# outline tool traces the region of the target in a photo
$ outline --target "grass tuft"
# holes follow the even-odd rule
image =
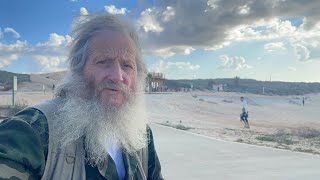
[[[14,106],[10,105],[4,105],[0,106],[0,116],[3,117],[10,117],[22,110],[28,107],[28,104],[26,102],[22,101],[21,102],[17,102]]]
[[[192,95],[193,98],[197,98],[198,96],[195,94]]]
[[[178,129],[187,131],[188,130],[193,129],[193,128],[183,125],[181,121],[180,120],[180,124],[173,124],[168,121],[164,122],[166,123],[158,123],[165,126],[172,127]]]
[[[292,134],[296,136],[301,138],[305,138],[307,139],[320,137],[320,132],[319,130],[307,127],[300,127],[292,130]]]
[[[280,144],[291,145],[295,143],[296,142],[292,140],[292,136],[288,135],[276,136],[278,135],[270,134],[266,134],[264,135],[260,135],[256,137],[256,139],[261,141],[276,142]]]

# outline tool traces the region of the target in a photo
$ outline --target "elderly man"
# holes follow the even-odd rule
[[[91,15],[77,22],[73,29],[73,40],[69,57],[70,73],[61,85],[56,88],[56,97],[52,100],[41,103],[25,109],[9,119],[4,120],[0,125],[0,179],[38,179],[52,180],[110,179],[162,179],[160,164],[155,150],[152,132],[146,124],[146,117],[143,94],[146,72],[146,68],[142,59],[136,32],[128,24],[112,15]]]

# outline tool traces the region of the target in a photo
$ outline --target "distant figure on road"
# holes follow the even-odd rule
[[[305,98],[303,96],[302,103],[303,107],[305,103]]]
[[[243,126],[246,128],[250,128],[248,121],[248,107],[247,102],[248,101],[244,100],[244,97],[240,97],[240,98],[242,105],[242,113],[240,115],[240,121],[243,121],[245,125]]]
[[[44,84],[42,87],[42,88],[44,95],[46,93],[46,89]]]

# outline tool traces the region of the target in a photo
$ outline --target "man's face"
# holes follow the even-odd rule
[[[84,75],[89,83],[93,87],[97,94],[99,99],[102,104],[107,105],[118,106],[122,105],[125,99],[125,93],[130,90],[134,90],[137,76],[136,53],[135,46],[132,40],[124,35],[118,32],[112,31],[103,31],[95,34],[89,42],[89,54],[84,70]]]

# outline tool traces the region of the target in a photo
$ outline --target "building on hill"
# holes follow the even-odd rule
[[[216,92],[220,92],[224,91],[224,85],[222,84],[212,84],[212,90]]]
[[[161,73],[157,73],[153,72],[152,73],[148,73],[147,77],[146,86],[146,91],[149,92],[163,92],[167,91],[167,88],[165,82],[165,74]]]

